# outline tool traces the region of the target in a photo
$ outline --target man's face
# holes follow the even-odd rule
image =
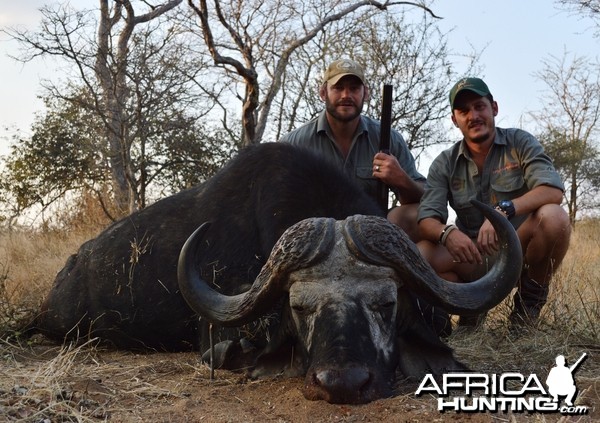
[[[358,77],[352,76],[345,76],[339,80],[336,84],[332,85],[327,84],[320,90],[321,99],[325,101],[327,113],[335,119],[344,122],[348,122],[353,120],[361,114],[367,93],[367,89]]]
[[[481,143],[493,139],[495,132],[495,117],[498,112],[498,107],[495,101],[491,102],[487,97],[482,97],[471,91],[465,90],[458,95],[455,101],[452,113],[452,120],[461,131],[467,141],[477,143]]]

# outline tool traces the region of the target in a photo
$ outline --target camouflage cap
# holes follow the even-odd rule
[[[484,81],[478,78],[468,77],[460,80],[454,85],[450,91],[449,98],[452,110],[454,107],[454,102],[458,94],[464,90],[468,90],[473,92],[483,97],[490,95],[492,95],[488,87]]]
[[[323,83],[327,83],[329,85],[335,85],[343,76],[352,75],[358,77],[365,86],[366,84],[363,69],[358,63],[349,59],[341,59],[333,62],[328,66],[323,76]]]

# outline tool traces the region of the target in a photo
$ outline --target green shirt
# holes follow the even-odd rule
[[[376,200],[378,199],[378,180],[372,176],[373,170],[373,157],[379,150],[381,127],[380,122],[363,115],[354,136],[348,156],[345,158],[335,142],[324,111],[320,115],[293,131],[283,136],[279,141],[289,143],[307,148],[330,160],[349,177],[357,182],[361,188]],[[400,133],[392,129],[390,137],[390,154],[394,155],[403,169],[413,180],[423,182],[426,178],[417,171],[414,159]]]
[[[475,199],[492,206],[501,200],[512,200],[540,185],[552,186],[564,191],[564,186],[550,158],[545,154],[542,146],[534,136],[525,131],[514,128],[508,129],[496,128],[496,137],[485,161],[483,171],[479,174],[476,164],[471,158],[463,140],[444,151],[434,160],[429,170],[424,194],[419,207],[418,220],[433,217],[444,223],[448,220],[448,202],[457,214],[456,223],[459,228],[470,236],[475,237],[484,221],[483,215],[469,201]],[[510,219],[516,229],[526,218],[526,214]]]

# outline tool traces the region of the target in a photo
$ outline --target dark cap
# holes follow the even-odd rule
[[[333,62],[328,66],[323,76],[323,83],[327,83],[329,85],[335,85],[343,76],[352,75],[358,77],[365,86],[365,79],[363,69],[357,62],[347,59],[341,59]]]
[[[467,78],[464,78],[460,80],[454,85],[450,91],[449,99],[450,99],[451,108],[454,109],[454,102],[458,94],[464,90],[468,90],[473,92],[483,97],[487,96],[491,94],[488,87],[484,81],[478,78],[471,77]]]

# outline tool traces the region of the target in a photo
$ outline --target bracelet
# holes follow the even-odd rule
[[[447,239],[449,235],[453,230],[458,229],[456,225],[452,224],[446,226],[441,233],[439,239],[439,244],[444,245],[445,245]]]

